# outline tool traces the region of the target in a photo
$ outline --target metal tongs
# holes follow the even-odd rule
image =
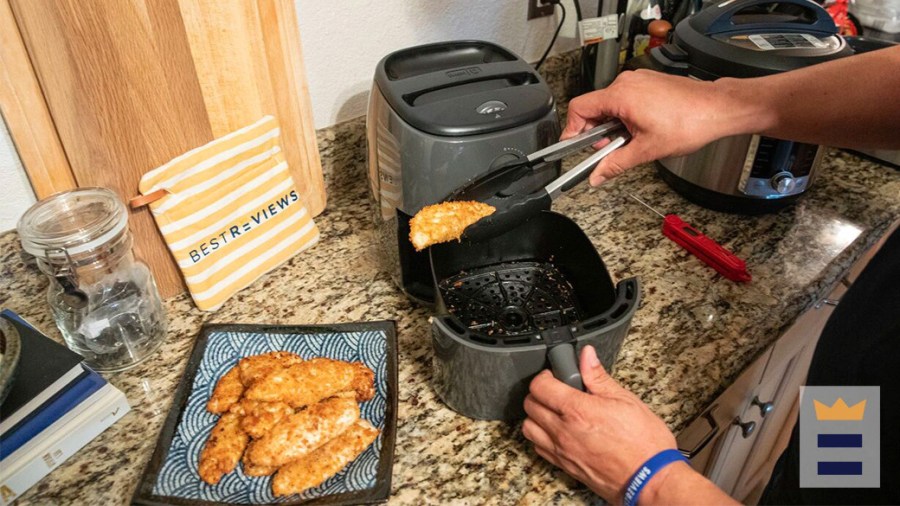
[[[452,194],[448,200],[473,200],[489,204],[497,209],[493,214],[466,228],[463,237],[469,240],[478,242],[511,229],[542,210],[549,209],[552,201],[584,180],[601,160],[630,140],[630,135],[620,120],[614,120],[598,126],[575,137],[559,142],[528,155],[526,159],[510,163],[472,181]],[[589,156],[574,167],[542,188],[531,193],[517,193],[511,190],[517,182],[547,164],[555,162],[605,138],[610,137],[610,143]]]

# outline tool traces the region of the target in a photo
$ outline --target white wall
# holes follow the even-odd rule
[[[34,193],[22,167],[21,162],[10,137],[5,122],[0,119],[0,190],[0,228],[0,232],[8,231],[16,227],[16,223],[21,215],[35,200]]]
[[[367,99],[376,63],[385,55],[397,49],[432,42],[456,39],[479,39],[491,41],[506,47],[529,61],[536,61],[544,51],[558,23],[558,11],[555,16],[526,21],[527,0],[296,0],[307,75],[316,127],[321,128],[365,114]],[[18,218],[34,201],[34,195],[4,124],[0,128],[0,232],[15,228]],[[563,0],[568,11],[565,24],[551,54],[576,48],[574,0]],[[585,6],[585,16],[594,15],[596,2],[590,1],[591,7]]]
[[[395,50],[425,43],[456,39],[481,39],[497,43],[518,54],[528,61],[536,61],[544,51],[557,25],[559,8],[555,16],[526,21],[527,0],[296,0],[304,57],[316,128],[321,128],[365,114],[367,98],[376,64],[385,55]],[[566,22],[552,53],[570,50],[577,47],[574,0],[563,0],[567,11]],[[595,14],[597,1],[583,2],[586,16]]]

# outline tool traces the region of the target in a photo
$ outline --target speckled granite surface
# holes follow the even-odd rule
[[[846,270],[900,215],[900,172],[837,151],[827,158],[815,187],[795,207],[767,217],[743,217],[712,212],[690,204],[669,190],[649,166],[638,168],[598,189],[580,186],[554,207],[580,224],[597,247],[615,280],[638,275],[645,291],[614,374],[677,431],[692,419],[804,310],[821,298]],[[323,235],[320,243],[246,289],[213,314],[197,311],[185,295],[166,301],[171,328],[162,349],[135,369],[110,376],[110,381],[125,392],[134,410],[30,490],[18,504],[127,504],[152,450],[200,324],[211,322],[298,324],[390,319],[397,321],[400,353],[399,420],[391,502],[406,504],[437,503],[445,504],[592,503],[597,499],[586,489],[540,459],[522,437],[518,425],[468,420],[443,406],[432,390],[428,309],[413,305],[397,290],[378,262],[366,192],[361,121],[319,133],[329,179],[330,208],[317,220]],[[632,191],[664,211],[675,212],[746,259],[754,280],[750,285],[737,285],[720,277],[661,236],[659,218],[626,196]],[[56,339],[60,339],[43,296],[48,281],[21,258],[17,234],[0,235],[0,306],[12,308]]]

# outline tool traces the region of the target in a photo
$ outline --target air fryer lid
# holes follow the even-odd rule
[[[831,16],[819,5],[807,0],[727,0],[707,7],[697,14],[680,22],[675,29],[672,43],[651,50],[652,57],[665,65],[691,67],[690,73],[709,79],[722,76],[739,77],[756,77],[782,72],[854,54],[852,50],[840,36]]]
[[[553,109],[553,97],[543,80],[531,65],[509,51],[497,45],[481,41],[456,41],[419,46],[394,52],[380,61],[376,69],[375,82],[387,101],[402,119],[417,129],[439,136],[465,136],[507,129],[533,122],[547,115]]]

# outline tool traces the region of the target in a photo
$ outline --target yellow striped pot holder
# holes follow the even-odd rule
[[[188,288],[198,308],[205,310],[216,310],[230,297],[269,271],[318,241],[319,231],[300,198],[279,145],[279,125],[273,117],[267,116],[257,122],[188,152],[142,176],[139,187],[142,194],[148,196],[156,192],[164,196],[148,204],[158,226],[182,272]]]

